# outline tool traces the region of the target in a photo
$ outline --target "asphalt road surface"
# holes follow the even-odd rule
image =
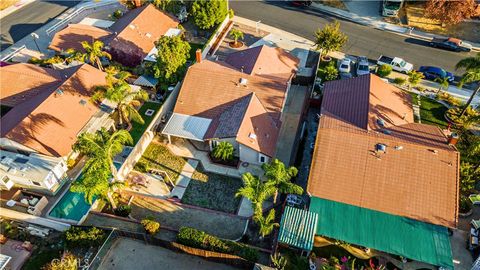
[[[36,1],[21,8],[13,13],[0,20],[1,38],[1,51],[7,48],[24,37],[28,35],[52,20],[59,15],[71,7],[77,5],[80,1],[63,0],[65,1]]]
[[[342,51],[348,54],[366,56],[370,59],[378,59],[379,55],[395,56],[400,57],[413,64],[416,70],[423,65],[439,66],[457,75],[461,75],[461,71],[455,72],[454,67],[457,62],[463,58],[474,55],[476,52],[464,53],[457,53],[429,47],[427,42],[420,40],[402,36],[392,33],[374,29],[341,19],[333,17],[308,7],[305,8],[293,7],[284,1],[240,1],[230,1],[230,8],[234,9],[236,15],[252,20],[257,21],[261,20],[262,23],[293,33],[308,39],[313,40],[313,34],[315,30],[336,19],[341,22],[341,30],[348,35],[349,39],[347,44]]]

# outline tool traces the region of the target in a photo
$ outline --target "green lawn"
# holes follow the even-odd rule
[[[135,145],[143,134],[150,123],[161,106],[161,104],[160,103],[150,102],[146,102],[140,107],[139,112],[142,117],[144,121],[144,124],[140,124],[135,122],[132,123],[132,127],[130,131],[129,131],[133,139]],[[145,113],[148,109],[151,109],[155,110],[154,114],[151,116],[146,116]]]
[[[22,269],[27,270],[37,270],[52,260],[56,258],[60,258],[62,250],[51,249],[49,250],[42,250],[42,251],[35,254],[30,257],[25,264]]]
[[[190,52],[190,55],[188,59],[188,60],[193,61],[194,61],[196,57],[195,54],[197,49],[202,49],[204,45],[205,44],[189,43],[191,48],[189,54]]]
[[[240,202],[240,197],[236,198],[235,194],[242,185],[242,180],[239,178],[235,178],[213,173],[207,172],[199,165],[194,173],[190,182],[182,198],[182,203],[193,205],[229,213],[236,213],[238,207]]]
[[[431,99],[421,96],[417,96],[417,94],[411,93],[412,99],[412,104],[418,104],[418,98],[420,98],[421,105],[420,106],[420,115],[422,123],[436,125],[444,129],[448,124],[444,117],[445,112],[448,110],[445,106]]]
[[[149,169],[156,169],[165,171],[169,176],[173,182],[177,182],[176,181],[184,166],[187,161],[183,158],[175,155],[168,150],[165,146],[161,144],[156,142],[152,142],[147,148],[140,160],[137,162],[136,167],[139,171],[145,171],[145,165]]]

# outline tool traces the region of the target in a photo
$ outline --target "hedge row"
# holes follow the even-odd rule
[[[199,230],[193,228],[187,227],[181,227],[177,236],[177,242],[184,245],[196,248],[200,248],[206,250],[229,254],[236,255],[244,259],[255,263],[258,259],[258,251],[254,249],[243,244],[227,240],[223,240]]]

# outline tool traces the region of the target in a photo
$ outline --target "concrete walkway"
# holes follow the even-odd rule
[[[181,200],[190,181],[192,176],[195,171],[197,166],[198,166],[199,161],[197,160],[192,159],[188,159],[187,163],[184,166],[177,181],[176,185],[170,194],[170,197],[176,197]]]

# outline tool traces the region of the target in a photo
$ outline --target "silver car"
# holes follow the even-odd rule
[[[358,56],[357,68],[356,70],[357,76],[365,75],[370,73],[370,68],[368,60],[365,56],[360,56],[359,58]]]

